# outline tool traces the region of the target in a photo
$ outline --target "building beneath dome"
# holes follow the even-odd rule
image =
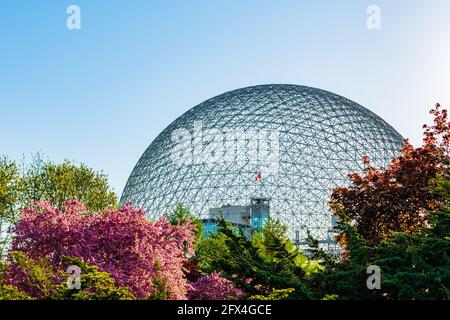
[[[305,86],[277,84],[254,86],[231,91],[207,100],[186,112],[169,125],[151,144],[138,162],[129,178],[121,198],[121,203],[131,202],[146,209],[150,218],[154,219],[173,210],[177,203],[182,203],[202,219],[210,219],[210,212],[227,206],[240,207],[248,206],[253,199],[270,199],[270,216],[278,219],[288,227],[289,236],[299,244],[304,240],[308,231],[321,242],[330,243],[330,229],[335,222],[328,208],[328,203],[332,188],[349,184],[348,173],[363,170],[362,159],[366,154],[376,166],[384,167],[396,156],[403,145],[403,138],[390,125],[369,110],[350,100],[330,92]]]
[[[248,206],[234,206],[228,205],[218,208],[211,208],[209,211],[209,217],[205,219],[202,219],[204,228],[204,235],[209,235],[217,230],[219,222],[222,219],[229,222],[234,226],[240,229],[243,233],[245,235],[249,237],[255,232],[261,231],[270,219],[270,199],[260,198],[252,198]]]

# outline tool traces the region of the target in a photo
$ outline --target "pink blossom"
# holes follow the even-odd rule
[[[127,287],[137,298],[145,298],[154,293],[153,280],[157,277],[163,280],[171,294],[171,299],[185,299],[188,285],[182,266],[186,260],[185,243],[192,250],[194,238],[192,225],[172,226],[163,218],[155,222],[148,220],[143,210],[135,210],[129,204],[116,211],[110,210],[93,214],[85,214],[85,208],[78,200],[66,202],[64,210],[60,210],[48,202],[37,202],[22,211],[19,221],[13,230],[15,236],[12,247],[13,251],[19,251],[36,260],[45,257],[56,270],[65,270],[61,256],[73,256],[81,258],[90,264],[98,266],[100,270],[110,273],[118,285]],[[23,274],[11,262],[8,281],[33,295],[33,288],[26,288]]]
[[[233,282],[220,276],[222,275],[216,272],[209,275],[204,276],[200,278],[195,282],[191,284],[191,287],[188,292],[189,299],[194,300],[235,300],[239,299],[245,295],[240,289],[236,288]]]

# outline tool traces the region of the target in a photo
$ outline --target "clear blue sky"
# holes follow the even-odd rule
[[[120,195],[130,172],[145,149],[161,130],[182,113],[206,99],[235,88],[264,83],[294,83],[326,89],[349,98],[365,106],[383,118],[416,144],[420,142],[421,124],[429,120],[426,110],[437,101],[450,107],[450,0],[344,1],[282,1],[241,0],[137,1],[92,0],[52,1],[0,0],[0,135],[0,153],[16,159],[41,151],[54,161],[69,159],[84,163],[107,174],[114,188]],[[81,30],[67,30],[66,25],[66,9],[71,3],[81,7]],[[366,9],[373,3],[381,8],[381,30],[369,30],[366,26]]]

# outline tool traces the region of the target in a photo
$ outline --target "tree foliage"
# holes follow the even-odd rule
[[[424,127],[423,147],[415,148],[405,139],[405,145],[399,156],[392,161],[386,169],[377,169],[372,165],[367,157],[364,158],[365,169],[363,175],[355,173],[349,175],[352,183],[350,187],[340,187],[333,190],[330,202],[331,211],[339,217],[341,223],[354,225],[359,235],[370,244],[375,244],[386,238],[394,236],[396,232],[403,232],[409,234],[416,233],[429,224],[427,212],[435,210],[442,199],[432,192],[435,179],[441,175],[449,165],[450,127],[446,110],[442,110],[438,104],[430,111],[434,116],[434,125]],[[345,244],[345,235],[341,234],[339,238],[341,244]]]
[[[66,161],[60,164],[56,164],[51,162],[44,162],[41,158],[37,157],[32,164],[25,169],[21,194],[21,209],[34,201],[48,201],[62,209],[66,201],[75,199],[81,201],[85,206],[88,212],[96,212],[107,208],[114,209],[118,209],[118,202],[117,197],[108,184],[107,176],[101,172],[97,172],[83,164],[79,165]]]
[[[220,276],[220,273],[214,272],[214,273],[201,277],[195,282],[191,284],[191,287],[188,292],[188,296],[190,300],[237,300],[243,297],[244,293],[240,289],[236,288],[233,282]]]
[[[337,295],[339,299],[389,299],[393,300],[404,299],[413,300],[426,299],[450,299],[450,206],[430,214],[429,219],[432,227],[416,234],[398,233],[392,238],[383,240],[375,246],[370,244],[358,234],[356,228],[349,226],[342,230],[346,235],[348,253],[346,259],[326,263],[324,270],[313,275],[311,282],[311,287],[319,297],[332,294]],[[379,267],[381,271],[381,290],[369,290],[366,285],[367,276],[367,268],[371,264]]]
[[[182,203],[178,203],[172,212],[166,215],[167,220],[170,224],[175,226],[180,225],[180,226],[185,225],[188,223],[194,226],[193,230],[195,234],[195,246],[197,245],[201,238],[204,230],[202,221],[196,216],[186,207]]]
[[[134,210],[129,204],[118,210],[107,210],[97,213],[86,214],[86,208],[78,201],[68,201],[62,209],[47,202],[38,202],[23,210],[20,219],[14,229],[15,236],[12,246],[12,251],[21,252],[34,261],[45,261],[57,271],[65,268],[64,256],[78,257],[90,265],[98,267],[100,271],[109,273],[118,286],[125,287],[137,298],[147,298],[155,292],[154,279],[163,279],[173,299],[184,299],[188,285],[182,267],[185,260],[185,243],[192,249],[193,237],[192,226],[188,223],[184,226],[172,226],[163,218],[155,222],[148,221],[143,210]],[[13,260],[9,263],[8,282],[35,297],[43,296],[38,292],[34,292],[31,287],[26,286],[26,276],[21,270],[19,265]]]
[[[200,257],[202,271],[209,273],[214,271],[219,272],[225,277],[233,281],[237,286],[250,295],[269,295],[273,289],[281,289],[292,288],[296,291],[289,297],[294,298],[310,298],[310,293],[306,285],[306,273],[303,268],[306,264],[307,260],[285,235],[285,229],[275,222],[269,222],[269,225],[260,236],[250,239],[234,229],[224,221],[220,221],[220,231],[203,240],[199,246],[198,253]]]
[[[61,270],[57,270],[49,264],[46,259],[33,260],[21,252],[11,252],[10,256],[17,268],[16,271],[20,272],[23,276],[23,280],[19,285],[22,289],[17,286],[9,284],[0,284],[0,300],[30,300],[36,298],[51,300],[117,300],[134,299],[133,295],[124,287],[117,287],[113,278],[108,273],[99,271],[98,267],[89,265],[79,258],[69,257],[62,257],[67,266],[71,265],[79,267],[81,271],[80,276],[80,288],[70,288],[67,284],[67,280],[70,275]],[[25,291],[29,292],[31,296],[24,292]]]
[[[280,300],[284,300],[288,299],[291,294],[296,291],[292,288],[288,288],[286,289],[272,289],[272,290],[269,294],[265,295],[254,295],[249,297],[249,300],[267,301]]]
[[[0,285],[0,300],[33,300],[33,298],[26,294],[27,293],[22,292],[15,287],[10,285]]]
[[[17,165],[12,161],[5,157],[0,157],[0,262],[6,253],[10,240],[8,232],[9,227],[13,221],[15,221],[17,209],[17,204],[19,199],[21,183],[21,179]]]
[[[96,212],[108,208],[113,209],[119,207],[117,197],[108,184],[107,176],[101,172],[97,172],[83,164],[77,165],[69,161],[58,164],[48,161],[44,161],[41,155],[36,155],[30,164],[18,165],[5,157],[0,158],[0,217],[10,223],[14,223],[18,220],[21,209],[36,201],[48,201],[62,209],[66,201],[75,199],[83,202],[88,212]]]
[[[424,145],[419,148],[413,148],[408,142],[398,158],[394,159],[386,170],[374,169],[366,160],[367,165],[364,176],[351,174],[352,187],[334,189],[330,205],[340,219],[338,226],[339,238],[344,254],[337,261],[318,248],[317,243],[311,242],[313,256],[321,260],[325,268],[311,277],[311,287],[317,297],[326,297],[333,296],[339,299],[450,299],[450,177],[449,158],[450,126],[446,111],[437,106],[430,111],[435,117],[433,126],[424,126]],[[378,266],[381,271],[381,290],[369,290],[366,285],[367,269],[370,265]]]
[[[135,299],[128,289],[124,287],[117,286],[114,278],[109,273],[100,271],[97,266],[90,265],[83,261],[82,259],[74,257],[63,257],[63,261],[68,265],[78,266],[80,269],[80,288],[69,288],[65,280],[68,275],[64,273],[63,281],[58,284],[55,289],[49,297],[50,299],[63,300],[130,300]]]
[[[17,202],[19,198],[21,179],[18,168],[15,162],[11,161],[4,156],[0,158],[0,217],[8,221],[14,220],[13,213]]]
[[[82,165],[78,166],[68,162],[58,165],[37,160],[24,171],[6,158],[0,158],[0,217],[16,225],[10,232],[15,236],[6,260],[0,260],[0,299],[54,299],[58,300],[133,299],[236,299],[265,300],[288,299],[393,299],[450,299],[450,125],[446,112],[437,104],[431,112],[435,118],[432,126],[424,126],[424,144],[416,149],[406,141],[398,157],[385,169],[375,168],[366,157],[364,174],[350,174],[351,186],[334,189],[330,202],[331,210],[340,218],[336,229],[343,254],[335,257],[320,248],[318,241],[311,238],[309,254],[304,256],[286,235],[286,228],[278,221],[272,220],[251,238],[229,223],[221,220],[218,231],[207,237],[202,237],[202,222],[180,204],[168,215],[156,221],[148,221],[143,210],[135,210],[130,204],[118,209],[117,200],[108,186],[105,176]],[[66,267],[74,264],[81,269],[80,289],[67,288]],[[367,266],[378,266],[381,271],[381,289],[370,290],[367,286]]]

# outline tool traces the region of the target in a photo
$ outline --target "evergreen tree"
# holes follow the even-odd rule
[[[303,267],[307,266],[307,260],[286,236],[284,227],[278,222],[270,222],[261,234],[256,234],[253,239],[249,239],[241,232],[232,227],[229,223],[221,220],[219,231],[210,237],[203,240],[199,247],[200,261],[205,262],[199,266],[207,266],[207,272],[215,271],[221,272],[223,276],[233,281],[249,295],[270,295],[274,289],[293,289],[291,293],[285,296],[293,299],[308,299],[313,297],[307,287],[306,273]],[[313,269],[308,269],[309,273]]]

